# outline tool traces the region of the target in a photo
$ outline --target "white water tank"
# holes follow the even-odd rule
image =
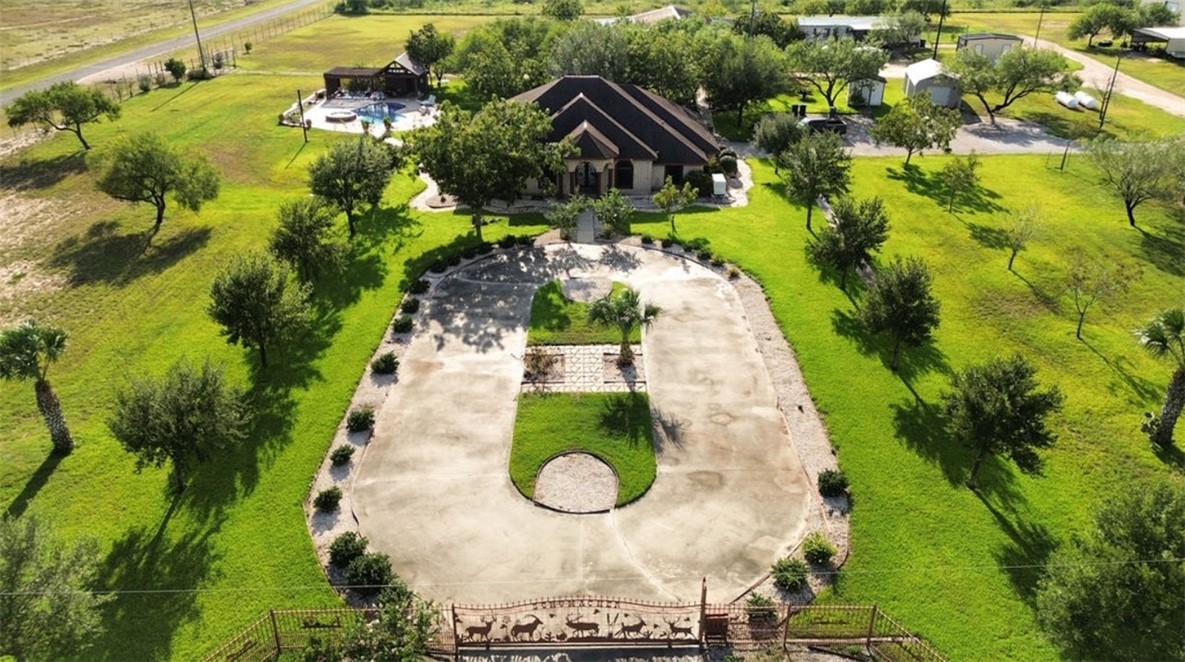
[[[1055,94],[1056,101],[1067,108],[1077,110],[1079,106],[1079,101],[1075,96],[1063,91],[1060,91]]]
[[[1091,110],[1098,110],[1100,105],[1098,100],[1089,94],[1083,91],[1079,91],[1074,94],[1074,98],[1078,101],[1079,106]]]

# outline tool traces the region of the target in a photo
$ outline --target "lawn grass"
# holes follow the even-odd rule
[[[71,334],[68,351],[49,372],[79,447],[62,461],[49,457],[49,442],[29,384],[0,383],[0,505],[10,513],[34,512],[49,518],[67,538],[95,536],[103,548],[103,588],[123,592],[102,611],[107,633],[79,657],[104,660],[197,659],[268,607],[342,604],[325,580],[305,525],[302,502],[370,356],[383,335],[406,285],[442,254],[471,239],[468,217],[463,214],[410,212],[405,202],[424,185],[409,171],[395,177],[378,212],[364,216],[344,273],[318,282],[315,330],[278,350],[268,371],[259,371],[255,354],[226,344],[204,311],[213,274],[240,252],[265,249],[279,202],[306,195],[306,166],[340,136],[314,131],[305,146],[300,131],[275,125],[276,109],[287,105],[292,86],[317,82],[239,73],[208,82],[154,91],[125,103],[123,119],[90,127],[89,136],[100,151],[125,132],[155,130],[181,149],[208,154],[223,174],[222,195],[195,214],[170,207],[160,234],[143,250],[153,211],[112,201],[94,190],[95,177],[72,136],[60,135],[0,163],[5,191],[42,205],[35,213],[36,223],[12,221],[0,248],[0,268],[23,271],[16,284],[42,284],[0,299],[0,317],[5,325],[28,315],[62,326]],[[248,441],[199,468],[181,499],[167,495],[167,469],[139,472],[105,427],[116,390],[132,375],[160,375],[182,355],[197,362],[208,356],[225,367],[230,381],[246,387],[259,414]],[[546,230],[539,216],[523,216],[486,227],[487,239]]]
[[[645,494],[656,477],[656,458],[653,443],[652,420],[646,393],[523,393],[519,400],[509,464],[511,478],[518,490],[528,498],[533,498],[536,477],[541,466],[556,454],[579,450],[595,455],[613,467],[619,478],[617,506],[628,504]]]
[[[679,216],[681,236],[708,239],[713,250],[762,281],[774,314],[790,340],[853,488],[852,554],[835,591],[822,599],[842,603],[876,603],[936,644],[951,660],[1049,660],[1059,656],[1035,623],[1033,598],[1040,565],[1054,547],[1087,528],[1091,511],[1111,492],[1157,475],[1182,472],[1181,456],[1158,457],[1139,428],[1143,411],[1159,408],[1170,373],[1168,364],[1152,360],[1135,342],[1130,331],[1164,307],[1181,305],[1185,284],[1185,221],[1155,203],[1141,209],[1139,230],[1125,226],[1122,203],[1103,186],[1085,158],[1072,157],[1065,173],[1048,167],[1043,156],[983,156],[983,188],[978,199],[947,215],[935,176],[949,157],[927,155],[914,173],[901,171],[900,159],[864,158],[855,160],[853,191],[858,197],[881,196],[893,222],[881,262],[894,255],[918,255],[930,265],[943,310],[934,345],[904,354],[900,373],[889,371],[890,345],[882,338],[868,338],[855,322],[856,304],[803,257],[809,238],[803,208],[785,202],[769,162],[756,162],[749,207],[732,210],[688,210]],[[1057,384],[1067,396],[1066,410],[1052,422],[1060,441],[1050,453],[1045,477],[1027,477],[1002,460],[990,459],[981,474],[982,497],[964,487],[972,455],[944,435],[936,403],[952,372],[978,360],[1020,352],[1036,364],[1041,384]],[[1074,314],[1063,284],[1073,246],[1093,255],[1137,261],[1144,268],[1128,295],[1089,313],[1082,342],[1074,339]],[[1003,239],[1009,212],[1040,204],[1042,233],[1009,273]],[[656,215],[634,220],[638,232],[663,221]]]
[[[568,299],[564,294],[559,280],[545,284],[536,291],[532,304],[530,327],[528,337],[528,345],[563,345],[618,344],[621,338],[618,330],[589,322],[588,315],[589,304]],[[623,283],[613,282],[611,293],[616,296],[628,289]],[[634,329],[630,335],[630,343],[641,343],[641,329]]]

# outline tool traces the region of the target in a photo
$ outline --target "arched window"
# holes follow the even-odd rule
[[[627,160],[622,160],[615,163],[614,180],[614,187],[620,189],[634,189],[634,174],[632,162]]]

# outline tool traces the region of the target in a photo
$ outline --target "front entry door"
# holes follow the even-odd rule
[[[600,173],[588,162],[582,162],[577,167],[575,173],[576,187],[582,195],[593,197],[599,195],[600,189]]]

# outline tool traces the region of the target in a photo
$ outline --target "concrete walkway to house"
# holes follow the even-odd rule
[[[656,251],[622,246],[558,244],[495,255],[447,276],[434,287],[401,362],[399,380],[378,413],[373,436],[346,491],[360,529],[375,550],[390,554],[395,570],[421,594],[440,601],[493,602],[563,594],[629,595],[635,598],[698,600],[701,577],[707,577],[711,601],[732,600],[764,575],[772,562],[798,543],[805,531],[812,490],[777,406],[777,395],[735,288],[718,274],[697,264]],[[565,515],[537,507],[516,491],[507,473],[532,298],[536,287],[557,278],[610,279],[625,282],[664,311],[643,337],[642,354],[656,430],[659,473],[649,492],[634,504],[600,515]]]

